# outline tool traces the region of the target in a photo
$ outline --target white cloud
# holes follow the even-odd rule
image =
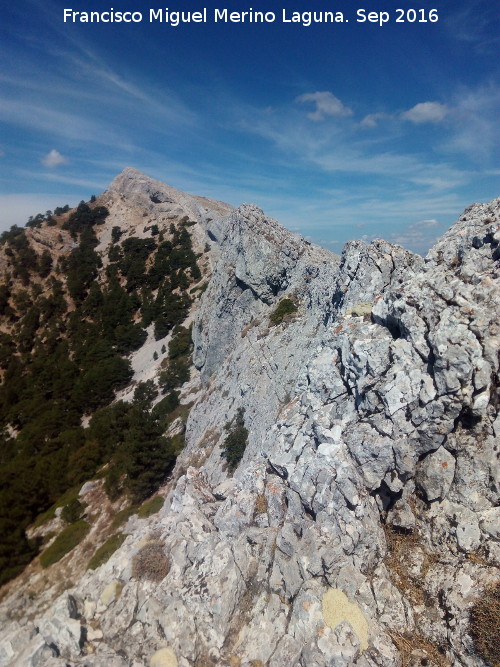
[[[322,91],[324,92],[306,93],[296,98],[296,101],[301,103],[314,102],[316,106],[316,110],[313,112],[308,114],[308,118],[314,121],[319,121],[323,120],[328,116],[349,116],[353,114],[352,110],[344,105],[338,98],[328,91]]]
[[[381,112],[375,113],[367,115],[363,119],[360,124],[363,127],[368,127],[372,128],[377,127],[378,121],[391,118],[391,115]]]
[[[439,123],[444,119],[448,112],[448,108],[444,105],[437,102],[425,102],[418,104],[401,114],[401,118],[417,124],[426,123]]]
[[[62,164],[66,164],[68,162],[67,158],[62,155],[56,150],[52,149],[48,154],[41,159],[41,163],[46,167],[50,168],[54,168]]]

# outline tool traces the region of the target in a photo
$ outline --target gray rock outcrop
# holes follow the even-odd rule
[[[183,401],[192,404],[186,430],[187,445],[178,460],[172,480],[162,490],[167,500],[160,512],[147,519],[132,517],[126,525],[127,539],[105,565],[83,574],[65,594],[22,621],[11,619],[1,625],[0,665],[128,665],[283,667],[438,665],[483,666],[469,632],[469,611],[480,593],[494,584],[500,564],[498,375],[500,338],[499,236],[500,200],[470,207],[424,259],[385,241],[347,243],[341,258],[292,235],[252,204],[206,213],[203,204],[141,179],[130,169],[111,188],[114,200],[123,202],[133,193],[145,211],[160,207],[162,216],[179,207],[199,222],[199,243],[213,244],[211,279],[193,319],[194,361],[200,378],[184,392]],[[233,476],[221,456],[224,426],[243,407],[250,441]],[[150,540],[162,545],[169,572],[159,584],[135,573],[132,564],[138,551]],[[292,299],[297,310],[277,325],[269,320],[282,298]],[[12,597],[0,602],[3,617],[12,616]]]

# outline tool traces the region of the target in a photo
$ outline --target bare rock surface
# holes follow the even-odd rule
[[[186,429],[187,446],[179,458],[172,480],[161,490],[167,499],[160,512],[146,519],[131,517],[125,527],[126,541],[104,565],[77,578],[70,588],[42,610],[35,599],[23,618],[13,592],[0,603],[0,665],[157,666],[290,667],[435,665],[484,666],[469,633],[469,611],[476,598],[497,580],[500,563],[498,370],[500,288],[498,279],[500,200],[470,207],[424,259],[386,241],[351,242],[339,258],[290,233],[252,204],[235,209],[183,195],[128,169],[111,186],[108,197],[124,204],[131,197],[166,216],[179,207],[199,223],[199,243],[212,243],[212,278],[193,319],[194,363],[199,372],[199,385],[190,386],[192,405]],[[242,406],[250,438],[242,460],[232,475],[221,456],[224,426]],[[147,567],[137,571],[137,553],[153,542],[168,562],[162,581],[152,581]],[[269,318],[284,297],[293,300],[297,310],[276,325]]]

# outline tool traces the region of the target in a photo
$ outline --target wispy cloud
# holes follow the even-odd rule
[[[446,226],[434,219],[430,219],[411,223],[394,232],[389,235],[389,240],[424,255],[428,250],[446,230]]]
[[[131,153],[137,150],[136,140],[140,144],[140,135],[154,132],[157,136],[170,137],[196,130],[199,126],[198,113],[183,102],[176,93],[163,83],[160,87],[145,79],[137,80],[132,76],[130,68],[111,63],[96,47],[90,47],[81,39],[75,39],[69,31],[57,29],[59,12],[50,1],[43,10],[51,29],[55,29],[61,39],[49,41],[35,37],[25,44],[27,34],[20,33],[19,39],[25,48],[19,48],[15,57],[16,67],[4,67],[0,79],[5,84],[0,102],[0,121],[43,137],[46,143],[59,143],[62,150],[67,150],[64,141],[81,146],[82,138],[91,139],[96,151],[101,147],[112,147],[114,152],[127,151]],[[45,67],[47,62],[53,63],[50,68]]]
[[[367,114],[359,122],[350,108],[343,123],[309,123],[295,111],[291,105],[264,112],[249,107],[241,114],[246,118],[242,128],[269,141],[284,155],[293,156],[300,162],[315,165],[322,173],[364,175],[393,180],[393,184],[402,183],[419,187],[423,195],[435,192],[446,192],[465,185],[478,177],[479,173],[494,168],[491,159],[500,141],[496,122],[500,111],[500,87],[490,86],[475,90],[462,90],[445,100],[421,102],[404,111],[396,110]],[[470,158],[473,151],[483,159],[480,171],[468,160],[460,159],[460,153]],[[361,135],[359,130],[379,127],[375,143],[367,141],[366,131]],[[332,116],[335,109],[340,116],[346,108],[340,100],[332,104]],[[326,115],[315,98],[317,108],[313,115],[326,121]],[[324,93],[311,93],[296,99],[303,101]],[[413,138],[413,125],[419,126],[418,143]],[[440,126],[440,135],[436,136],[434,127]]]
[[[491,84],[473,90],[461,88],[457,90],[453,102],[453,132],[443,140],[441,147],[445,152],[466,155],[468,159],[474,162],[480,162],[483,166],[487,166],[485,162],[496,155],[500,149],[500,134],[498,130],[498,120],[500,116],[500,86]]]
[[[350,127],[343,129],[333,128],[328,132],[318,131],[301,123],[294,117],[281,114],[270,116],[261,114],[257,111],[248,126],[248,130],[274,142],[278,149],[292,155],[303,162],[313,164],[324,172],[346,174],[369,175],[393,178],[397,181],[422,185],[434,190],[440,190],[458,186],[468,179],[467,171],[443,162],[427,159],[421,155],[368,145],[355,134],[357,124],[353,121]]]
[[[379,121],[384,120],[390,119],[394,117],[389,114],[382,112],[378,112],[376,113],[368,114],[361,120],[360,125],[363,127],[373,128],[378,126]]]
[[[64,51],[60,54],[67,64],[73,67],[75,76],[79,78],[84,77],[95,86],[102,88],[101,92],[109,96],[108,102],[115,106],[117,102],[116,96],[119,96],[120,104],[126,99],[130,109],[134,108],[139,111],[145,116],[153,115],[160,118],[165,122],[183,127],[198,124],[198,117],[194,110],[180,100],[175,93],[164,86],[160,89],[148,90],[147,85],[140,85],[129,76],[118,72],[107,63],[104,58],[77,41],[79,55],[69,51]]]
[[[62,111],[60,102],[48,99],[44,102],[38,102],[35,107],[23,98],[14,99],[5,97],[0,100],[0,119],[4,122],[30,130],[43,133],[43,135],[50,138],[59,137],[67,140],[81,142],[82,137],[90,138],[98,144],[126,148],[131,146],[121,138],[120,134],[107,123],[84,114],[84,112]]]
[[[278,200],[273,202],[272,213],[289,228],[293,226],[303,234],[311,236],[316,243],[330,247],[336,251],[341,249],[342,242],[327,242],[327,238],[344,239],[354,239],[358,238],[368,241],[378,238],[384,238],[421,254],[425,254],[438,237],[442,235],[461,210],[470,202],[466,197],[461,197],[454,193],[439,193],[422,197],[413,190],[394,191],[389,197],[384,187],[367,189],[356,196],[345,191],[316,192],[311,204],[307,205],[298,197],[294,201]]]
[[[55,172],[37,172],[24,169],[19,169],[18,174],[24,178],[28,178],[34,180],[57,183],[74,186],[81,188],[86,188],[88,197],[94,190],[98,192],[107,186],[107,178],[105,175],[101,180],[98,178],[92,178],[76,177],[63,173]]]
[[[454,11],[449,13],[444,24],[454,39],[465,43],[479,53],[486,53],[491,51],[492,47],[498,46],[500,42],[500,17],[497,6],[489,0],[470,0],[465,6],[454,8]]]
[[[398,120],[408,121],[417,125],[429,123],[436,124],[441,122],[450,114],[450,109],[444,104],[437,102],[422,102],[405,111],[398,113],[391,113],[379,112],[366,115],[360,122],[360,127],[373,128],[379,126],[380,121],[400,121]]]
[[[347,107],[332,93],[328,91],[322,91],[324,92],[306,93],[296,98],[297,102],[302,103],[313,102],[315,105],[315,111],[308,114],[308,118],[314,121],[321,121],[328,117],[336,117],[349,116],[353,113],[351,109]]]

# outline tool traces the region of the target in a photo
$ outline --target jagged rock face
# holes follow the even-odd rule
[[[478,667],[485,664],[474,651],[468,629],[468,612],[475,598],[494,581],[499,564],[498,453],[500,422],[498,415],[499,201],[471,207],[424,260],[385,241],[349,243],[340,258],[291,235],[254,206],[244,205],[225,216],[214,214],[201,225],[213,247],[213,274],[194,321],[195,362],[203,382],[184,401],[193,401],[186,432],[188,443],[164,492],[167,499],[161,511],[148,519],[129,518],[126,541],[104,566],[86,574],[50,607],[33,611],[34,621],[3,624],[0,664],[118,666],[146,665],[337,666],[459,665]],[[229,474],[220,455],[225,423],[243,406],[250,443],[234,475]],[[149,581],[133,568],[135,557],[148,541],[163,545],[169,571],[161,582]],[[134,184],[137,173],[125,172],[112,197],[139,189],[141,195],[161,199],[159,186]],[[299,309],[288,321],[273,327],[268,319],[282,297],[294,298]],[[6,616],[14,601],[3,601],[2,612]]]
[[[212,278],[195,318],[193,330],[194,349],[193,362],[200,369],[202,378],[210,378],[210,388],[191,412],[187,427],[189,442],[209,457],[204,467],[211,480],[217,482],[221,476],[220,452],[210,441],[220,437],[222,428],[238,407],[245,407],[247,421],[251,426],[245,460],[250,461],[260,455],[266,434],[283,408],[296,394],[297,380],[306,373],[307,363],[331,326],[341,314],[357,305],[371,306],[389,284],[397,285],[423,263],[421,258],[397,246],[381,241],[371,243],[355,242],[348,244],[341,258],[291,234],[255,206],[244,204],[219,226],[225,224],[225,233],[219,232],[219,258],[214,268]],[[268,317],[282,298],[292,298],[298,305],[298,312],[287,325],[272,326]]]

